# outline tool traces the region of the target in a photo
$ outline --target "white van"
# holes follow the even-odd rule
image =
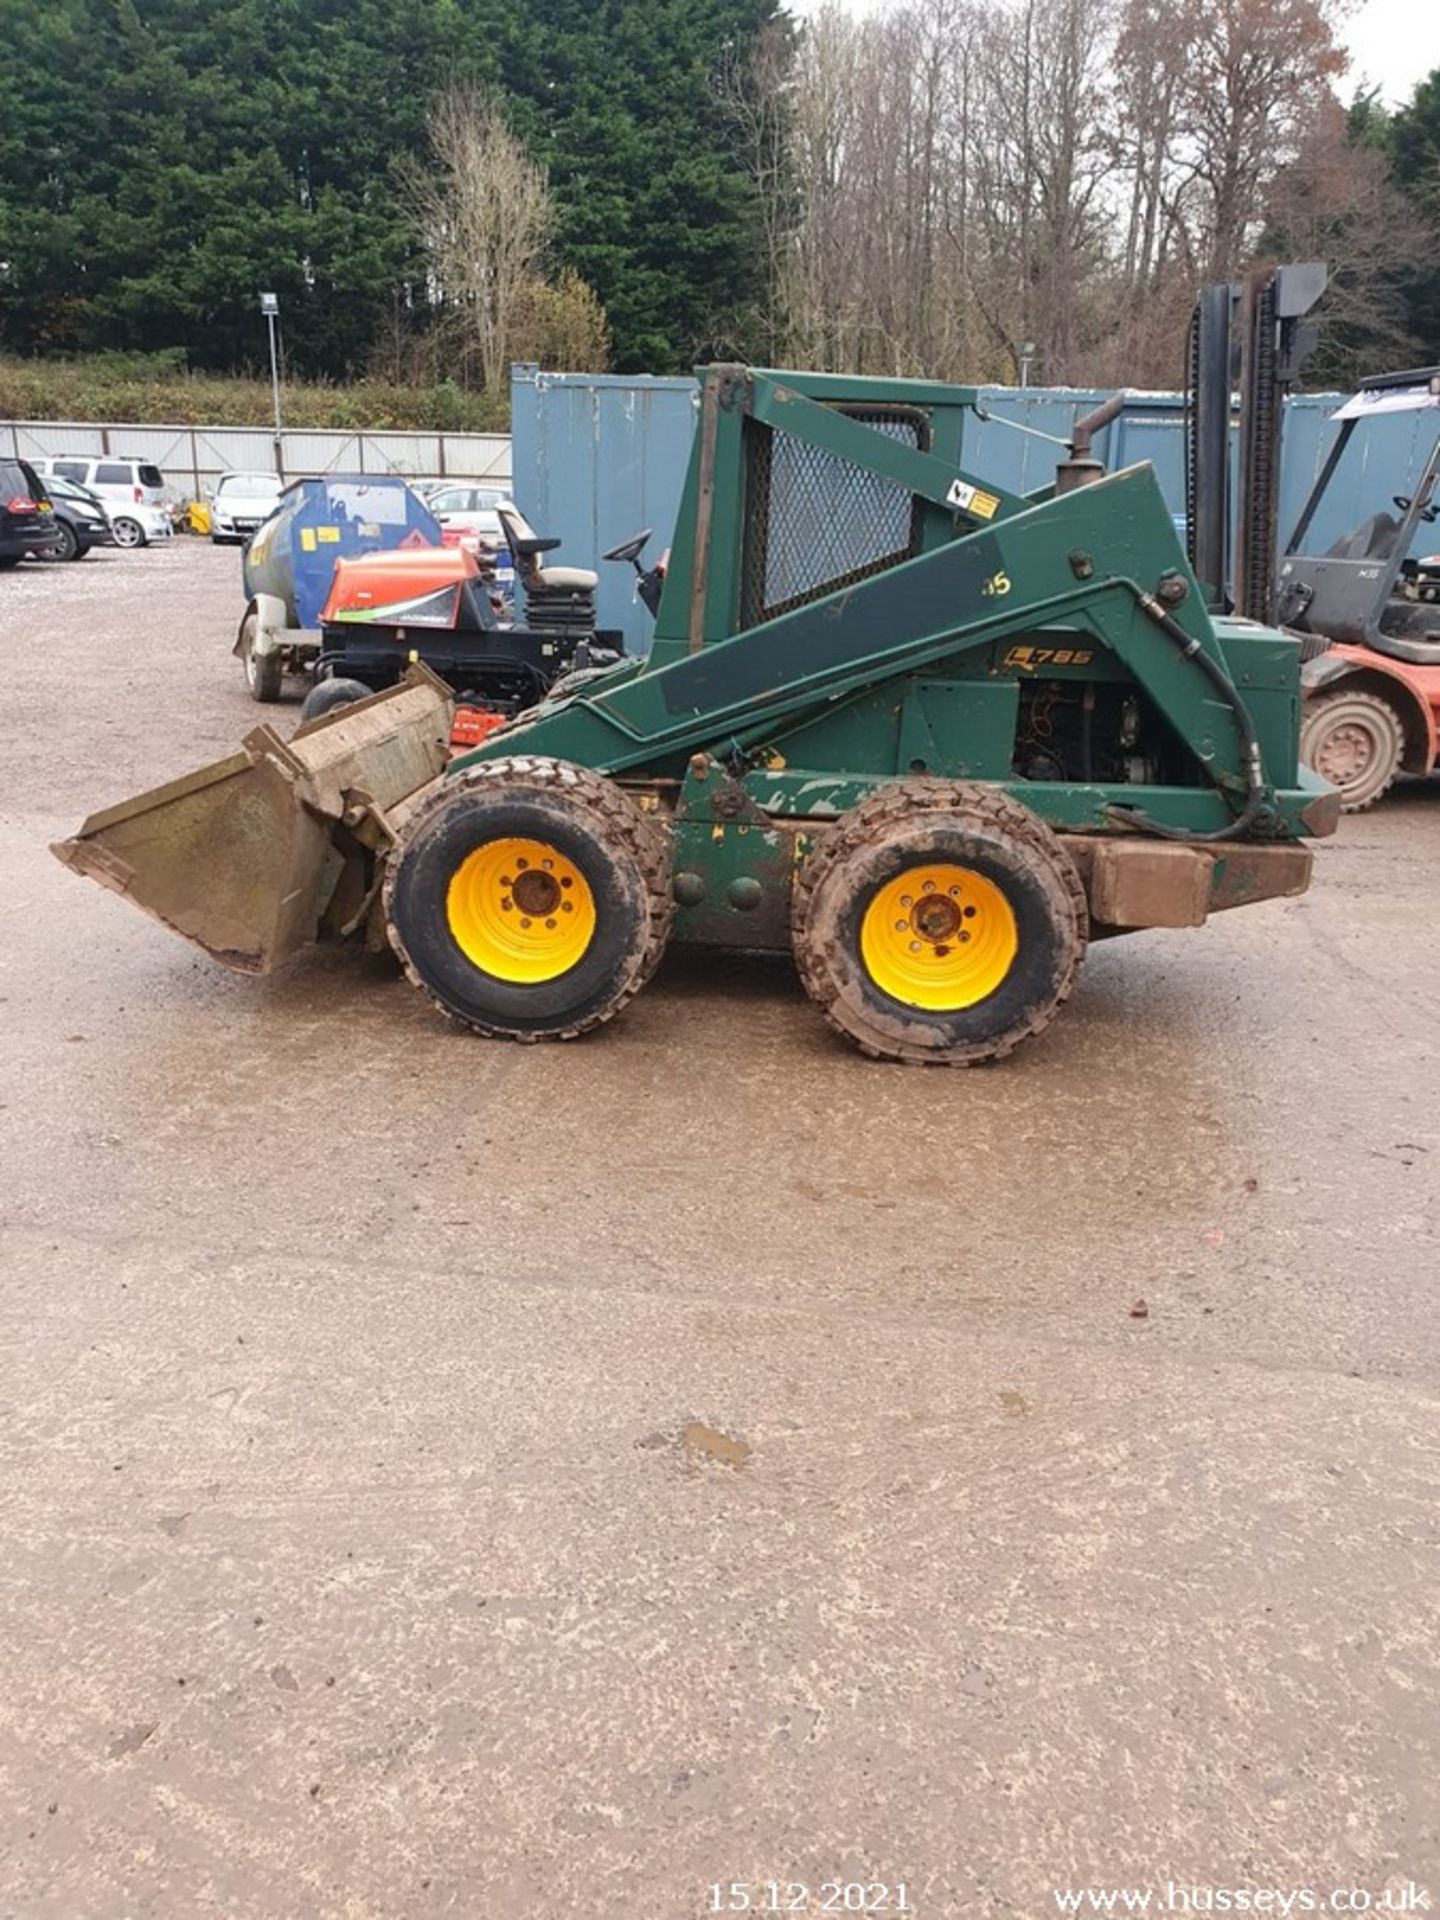
[[[142,546],[153,540],[170,540],[173,532],[165,501],[165,480],[159,468],[149,462],[120,456],[58,456],[35,458],[30,464],[43,476],[55,475],[86,487],[103,501],[110,518],[116,544],[127,549]]]

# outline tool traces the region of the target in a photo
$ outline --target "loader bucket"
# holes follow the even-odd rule
[[[237,753],[88,818],[75,836],[51,847],[64,864],[120,894],[233,970],[256,975],[272,971],[317,938],[323,924],[339,932],[357,923],[368,903],[366,851],[383,851],[389,840],[388,813],[437,777],[448,760],[450,691],[422,666],[412,666],[401,685],[312,722],[287,742],[269,725],[251,731]]]

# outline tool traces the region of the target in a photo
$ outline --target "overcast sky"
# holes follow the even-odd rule
[[[1344,37],[1353,60],[1347,83],[1379,83],[1386,101],[1393,105],[1408,99],[1417,83],[1440,66],[1440,7],[1435,0],[1365,0]]]
[[[1340,90],[1346,98],[1362,83],[1380,85],[1385,103],[1394,105],[1408,99],[1418,81],[1440,66],[1440,0],[1361,0],[1343,37],[1353,59],[1349,74],[1342,79]],[[841,0],[849,11],[859,13],[883,11],[887,0]],[[822,0],[788,0],[792,11],[802,15],[814,12]]]

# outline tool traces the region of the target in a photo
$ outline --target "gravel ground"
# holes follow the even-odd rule
[[[228,649],[240,611],[235,553],[185,543],[0,577],[6,688],[0,780],[0,1335],[5,1355],[0,1426],[0,1912],[17,1916],[571,1916],[687,1920],[720,1906],[837,1908],[829,1884],[881,1883],[918,1916],[1055,1913],[1054,1888],[1393,1890],[1414,1879],[1440,1904],[1436,1049],[1440,788],[1412,786],[1341,829],[1308,897],[1103,947],[1052,1032],[1003,1067],[953,1076],[869,1065],[833,1039],[781,964],[674,957],[618,1023],[564,1049],[491,1046],[451,1031],[387,965],[332,950],[261,983],[232,978],[46,854],[89,811],[227,750],[257,718]]]

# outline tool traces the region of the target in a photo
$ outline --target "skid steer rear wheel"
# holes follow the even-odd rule
[[[668,835],[609,779],[567,762],[525,756],[483,763],[441,784],[408,824],[389,862],[384,901],[390,939],[412,981],[453,1018],[487,1036],[529,1041],[573,1037],[607,1021],[647,982],[663,951],[673,914]]]
[[[1088,937],[1087,903],[1080,878],[1058,838],[1029,809],[989,789],[921,778],[878,790],[845,815],[802,868],[795,887],[792,934],[800,980],[831,1023],[870,1056],[912,1063],[970,1065],[1003,1056],[1049,1023],[1072,990]]]

